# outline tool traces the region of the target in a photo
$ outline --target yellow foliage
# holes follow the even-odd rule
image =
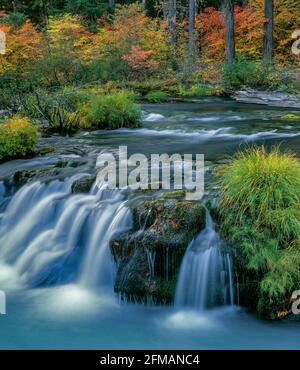
[[[75,58],[77,57],[86,62],[90,61],[94,53],[94,34],[87,31],[81,23],[81,19],[79,16],[68,14],[62,14],[64,15],[50,17],[48,23],[46,36],[51,53],[65,55],[71,55]]]
[[[102,60],[109,60],[110,58],[125,63],[123,56],[131,53],[135,48],[140,52],[149,53],[149,58],[157,68],[162,68],[167,64],[169,53],[168,36],[165,23],[159,23],[157,20],[147,17],[140,4],[135,3],[116,8],[114,21],[112,25],[107,25],[100,30],[98,37],[99,51],[99,55]]]

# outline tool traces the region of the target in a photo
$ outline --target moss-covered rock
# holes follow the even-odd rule
[[[27,184],[33,182],[38,181],[46,183],[53,180],[58,180],[62,181],[74,175],[74,169],[86,163],[81,159],[75,159],[63,158],[54,164],[48,165],[44,167],[34,168],[27,168],[18,170],[3,179],[8,185],[8,187],[12,187],[18,189]],[[96,178],[96,176],[88,176],[78,180],[73,183],[72,190],[73,193],[88,192]]]
[[[85,177],[81,179],[75,181],[72,185],[72,193],[87,193],[91,190],[92,186],[96,179],[96,175],[92,175],[92,176]]]
[[[13,185],[17,188],[19,188],[30,182],[37,181],[42,181],[46,179],[52,179],[57,177],[60,175],[61,171],[57,168],[53,166],[43,168],[39,169],[29,169],[19,170],[14,173],[12,177],[13,183]]]
[[[111,242],[111,250],[117,266],[117,271],[115,283],[115,291],[130,300],[151,301],[160,304],[171,303],[173,300],[178,271],[187,246],[192,239],[205,225],[205,209],[200,202],[187,201],[183,199],[178,199],[179,194],[169,195],[145,201],[133,207],[134,227],[132,231],[124,233]]]

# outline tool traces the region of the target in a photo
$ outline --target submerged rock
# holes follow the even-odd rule
[[[19,189],[23,186],[29,183],[38,181],[46,183],[54,180],[58,180],[62,181],[69,177],[74,176],[74,168],[80,167],[85,165],[86,161],[81,159],[75,159],[63,158],[52,164],[41,167],[19,169],[4,177],[2,179],[7,185],[8,188],[12,188]],[[82,185],[82,191],[80,188],[80,182],[88,183],[89,177],[79,180],[74,183],[74,188],[78,190],[73,192],[86,192],[87,184],[84,188]],[[95,181],[95,175],[92,180]]]
[[[186,201],[178,191],[155,199],[145,200],[138,205],[133,207],[134,229],[121,235],[109,244],[116,263],[117,269],[115,284],[115,291],[128,300],[149,301],[160,304],[171,303],[173,300],[178,271],[185,251],[189,243],[205,226],[205,208],[200,202]]]
[[[13,183],[13,184],[17,189],[20,188],[26,184],[30,182],[37,181],[42,181],[46,179],[51,179],[55,178],[60,175],[60,170],[57,168],[53,166],[43,168],[39,169],[29,169],[19,170],[14,173],[12,177]]]

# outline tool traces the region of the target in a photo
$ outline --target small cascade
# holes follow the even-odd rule
[[[113,288],[114,272],[114,263],[110,254],[109,243],[113,236],[132,227],[132,219],[130,210],[125,206],[124,202],[120,198],[119,191],[116,189],[115,194],[111,192],[112,197],[102,201],[100,206],[95,210],[93,215],[89,220],[87,228],[89,232],[87,236],[86,248],[81,271],[80,282],[85,285],[90,286],[99,286]]]
[[[216,306],[234,304],[234,292],[232,274],[232,265],[230,255],[224,251],[224,244],[219,234],[215,230],[212,218],[207,210],[206,221],[206,227],[189,245],[186,252],[181,266],[176,290],[175,303],[176,306],[188,306],[203,309],[211,308]]]
[[[3,204],[4,206],[5,198],[5,189],[4,185],[2,181],[0,181],[0,213],[1,215],[1,211],[4,207]]]
[[[103,287],[112,284],[114,269],[109,249],[109,240],[115,233],[131,227],[132,222],[130,210],[125,206],[126,198],[125,193],[118,190],[111,190],[103,186],[99,188],[94,186],[89,194],[72,194],[71,189],[73,182],[86,175],[82,173],[64,181],[55,180],[47,184],[37,182],[29,184],[23,187],[12,197],[5,210],[0,216],[0,263],[12,266],[23,283],[30,287],[63,283],[78,280],[84,284]]]
[[[155,265],[156,251],[147,251],[147,260],[150,274],[151,278],[154,278],[155,269]]]

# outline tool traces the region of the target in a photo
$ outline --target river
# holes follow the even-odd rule
[[[131,222],[126,208],[127,196],[123,194],[93,192],[85,195],[71,194],[69,184],[76,178],[94,172],[97,154],[104,150],[115,152],[121,144],[128,146],[128,154],[141,153],[146,155],[163,153],[174,154],[204,153],[205,157],[206,173],[206,190],[209,194],[215,187],[210,171],[237,150],[256,144],[280,145],[283,150],[288,149],[300,155],[300,125],[295,120],[281,118],[292,110],[253,105],[239,104],[233,101],[219,98],[202,98],[198,102],[143,105],[143,127],[131,130],[101,131],[80,133],[70,138],[55,136],[41,138],[39,144],[40,148],[52,146],[57,150],[46,155],[30,159],[9,161],[0,165],[0,289],[6,292],[6,315],[0,315],[0,349],[208,349],[269,349],[278,348],[295,349],[300,347],[299,330],[300,324],[295,322],[270,322],[261,320],[237,305],[232,305],[206,310],[168,306],[162,307],[137,304],[126,304],[113,294],[111,276],[114,270],[107,252],[108,241],[113,231],[129,227]],[[56,165],[60,170],[46,177],[47,185],[37,183],[21,188],[16,195],[14,188],[7,189],[1,181],[20,169],[37,169],[52,168]]]

